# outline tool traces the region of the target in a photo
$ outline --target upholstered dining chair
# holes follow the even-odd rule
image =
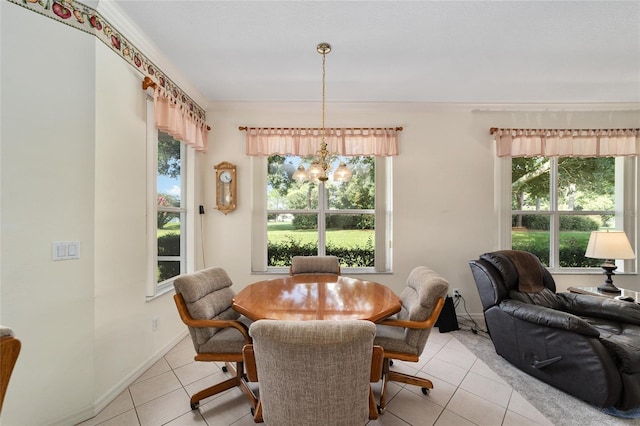
[[[407,286],[400,295],[402,306],[401,311],[393,317],[382,321],[376,325],[377,329],[374,344],[382,346],[384,350],[383,377],[382,388],[380,397],[379,412],[383,413],[386,403],[386,390],[388,381],[394,381],[414,385],[421,386],[423,394],[428,394],[429,389],[433,389],[433,383],[428,379],[397,372],[390,369],[391,363],[393,359],[413,362],[417,362],[425,346],[432,328],[437,320],[443,307],[449,286],[448,281],[432,270],[422,265],[413,269],[410,273],[407,280]]]
[[[245,346],[244,351],[247,376],[252,381],[258,381],[260,400],[254,418],[259,415],[267,425],[286,426],[308,426],[315,425],[354,426],[367,424],[368,419],[378,418],[377,409],[370,383],[380,381],[383,356],[382,348],[372,345],[376,330],[374,323],[362,320],[330,321],[326,320],[293,321],[259,320],[250,325],[249,332],[254,344]]]
[[[8,327],[0,326],[0,412],[1,412],[4,399],[12,372],[17,361],[21,348],[21,344],[20,340],[16,338],[12,329]]]
[[[290,275],[307,274],[332,274],[341,275],[341,271],[339,261],[336,256],[293,256],[290,267]]]
[[[224,269],[215,267],[178,277],[174,282],[175,294],[174,299],[182,321],[187,325],[196,351],[195,360],[207,362],[225,362],[224,372],[230,371],[233,377],[196,393],[190,399],[191,409],[198,409],[201,400],[234,387],[239,387],[248,399],[253,409],[257,404],[257,398],[244,379],[244,367],[242,351],[243,346],[252,342],[247,330],[251,321],[232,309],[232,301],[235,294],[231,288],[232,282]]]

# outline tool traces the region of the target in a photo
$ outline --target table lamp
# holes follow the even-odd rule
[[[622,291],[613,284],[612,275],[616,275],[613,271],[618,268],[614,263],[616,259],[634,259],[635,255],[628,238],[623,231],[593,231],[591,233],[587,248],[585,253],[585,257],[600,259],[605,259],[605,262],[600,266],[604,269],[604,273],[607,277],[604,283],[597,287],[599,291],[614,293],[619,293]]]

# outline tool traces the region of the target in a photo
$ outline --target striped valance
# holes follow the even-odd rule
[[[320,148],[322,140],[322,128],[278,128],[242,127],[241,130],[246,130],[246,153],[250,156],[288,155],[305,156],[315,155]],[[402,130],[401,126],[394,128],[325,128],[325,141],[327,145],[327,150],[333,154],[344,156],[393,156],[398,155],[398,133]]]
[[[495,136],[498,157],[531,157],[535,156],[554,157],[562,156],[589,157],[638,156],[638,137],[640,129],[504,129],[492,128],[489,132]]]

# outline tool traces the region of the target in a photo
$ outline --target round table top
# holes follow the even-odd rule
[[[386,318],[401,310],[400,298],[390,288],[375,282],[329,274],[305,274],[261,281],[248,285],[235,296],[232,308],[253,320],[266,319],[291,320],[330,320],[363,319],[375,322]]]

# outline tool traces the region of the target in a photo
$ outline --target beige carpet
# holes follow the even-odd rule
[[[520,371],[496,353],[492,343],[488,335],[482,332],[475,334],[461,324],[463,329],[453,332],[456,338],[500,376],[556,426],[573,425],[589,426],[612,425],[640,425],[640,419],[624,419],[608,415],[602,412],[597,408],[550,386],[539,380]]]

